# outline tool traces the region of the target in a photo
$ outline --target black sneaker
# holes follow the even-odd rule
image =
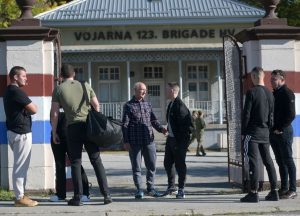
[[[104,197],[104,204],[106,205],[112,203],[112,199],[110,195],[108,195]]]
[[[286,194],[288,191],[288,190],[279,189],[278,192],[280,200],[281,199],[283,199],[283,198]]]
[[[83,204],[80,199],[75,199],[73,198],[69,200],[68,203],[69,206],[82,206]]]
[[[279,199],[279,195],[277,190],[271,190],[265,198],[266,201],[278,201]]]
[[[143,191],[138,189],[135,194],[135,199],[143,199],[144,195],[144,192]]]
[[[179,188],[178,191],[178,192],[176,196],[177,199],[184,199],[185,197],[184,189]]]
[[[157,191],[153,188],[149,189],[148,191],[148,188],[146,193],[144,193],[148,196],[155,197],[160,197],[163,195],[161,193]]]
[[[255,203],[259,202],[259,198],[258,193],[249,192],[246,196],[240,199],[240,202],[246,202]]]

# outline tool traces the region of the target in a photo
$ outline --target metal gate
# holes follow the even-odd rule
[[[231,36],[226,36],[223,38],[224,56],[225,78],[226,108],[227,120],[228,154],[228,172],[229,182],[241,186],[245,189],[244,178],[244,158],[242,145],[241,138],[241,128],[242,108],[243,104],[242,85],[242,74],[243,76],[242,67],[242,63],[241,51],[235,38]]]

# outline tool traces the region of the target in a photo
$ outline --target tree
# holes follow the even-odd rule
[[[11,20],[17,19],[20,15],[20,11],[17,5],[15,0],[0,0],[0,28],[5,28],[9,26],[11,22]],[[61,5],[73,1],[71,0],[62,1],[60,0],[37,0],[37,2],[33,9],[33,15],[35,15],[54,8]]]
[[[281,0],[278,6],[276,11],[278,15],[278,17],[283,18],[287,18],[288,20],[288,24],[292,26],[299,26],[300,28],[300,0]],[[252,0],[240,0],[240,1],[259,8],[264,8],[262,3],[260,2],[262,1]]]

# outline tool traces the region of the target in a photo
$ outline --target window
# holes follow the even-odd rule
[[[77,68],[76,66],[74,67],[75,73],[75,79],[79,81],[84,81],[85,80],[84,77],[84,71],[82,66],[78,66]]]
[[[162,79],[163,77],[163,67],[161,66],[145,66],[144,69],[144,78],[147,79]]]
[[[107,66],[103,67],[99,67],[98,71],[99,77],[98,85],[99,85],[98,92],[100,103],[119,102],[120,102],[121,89],[120,82],[120,67],[114,66]]]
[[[189,64],[191,65],[187,65],[187,83],[189,94],[190,99],[194,100],[195,101],[208,101],[209,99],[209,86],[208,75],[209,71],[208,66],[207,64]]]
[[[158,85],[149,85],[148,88],[148,94],[152,96],[160,96],[160,86]]]

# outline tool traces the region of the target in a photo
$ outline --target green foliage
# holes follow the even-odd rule
[[[10,26],[11,20],[17,19],[20,15],[20,11],[17,5],[15,0],[0,0],[0,28],[5,28]],[[37,0],[37,2],[32,11],[33,12],[33,16],[56,7],[69,2],[73,0],[60,1],[62,0]]]
[[[278,17],[283,18],[287,18],[288,20],[288,24],[292,26],[299,26],[300,28],[300,0],[281,0],[278,6],[276,11],[278,15]],[[262,3],[260,2],[262,1],[252,0],[240,0],[240,1],[259,8],[264,8]]]
[[[3,201],[8,201],[12,200],[14,196],[13,192],[0,188],[0,200]]]
[[[279,17],[288,18],[288,21],[289,25],[293,26],[297,26],[300,27],[300,0],[281,0],[280,4],[278,6],[278,11],[277,9],[278,15]]]
[[[4,28],[9,26],[11,20],[16,19],[19,15],[20,17],[20,11],[17,6],[15,2],[16,1],[8,0],[0,0],[0,28]]]

